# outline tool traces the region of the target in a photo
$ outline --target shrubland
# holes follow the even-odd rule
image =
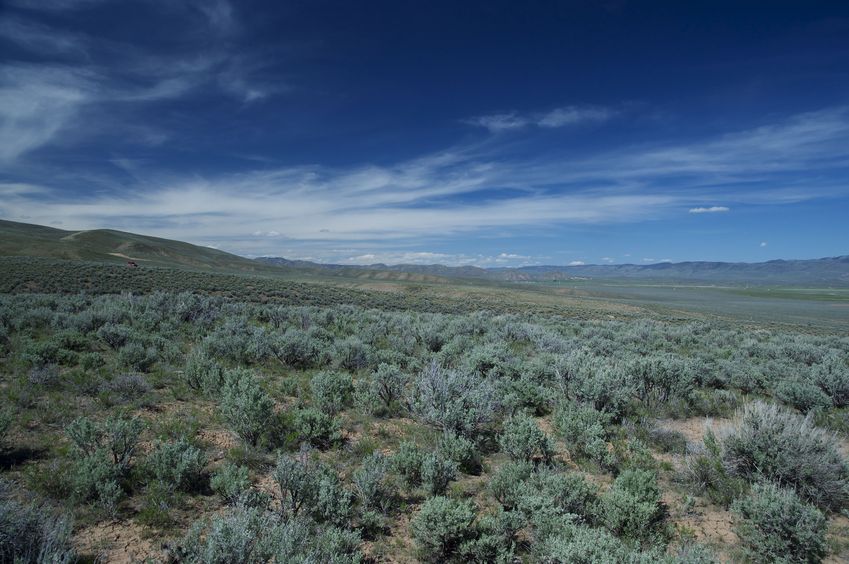
[[[538,313],[440,312],[334,304],[288,305],[204,294],[152,292],[144,295],[36,294],[0,295],[0,366],[2,370],[0,531],[4,561],[75,561],[75,540],[109,523],[133,523],[162,550],[151,557],[191,562],[363,562],[407,559],[440,562],[711,562],[730,557],[760,561],[816,561],[841,551],[845,537],[830,538],[829,526],[849,504],[849,470],[844,453],[849,421],[849,337],[771,329],[753,330],[716,321],[585,320]],[[734,522],[733,545],[689,530],[696,506],[721,512]],[[682,431],[713,418],[703,438]]]

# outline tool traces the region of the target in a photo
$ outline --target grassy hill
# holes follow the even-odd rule
[[[143,266],[166,266],[219,271],[266,272],[272,269],[255,261],[214,249],[177,241],[113,230],[103,229],[83,231],[70,231],[30,224],[0,220],[0,256],[22,256],[120,263],[132,260]]]

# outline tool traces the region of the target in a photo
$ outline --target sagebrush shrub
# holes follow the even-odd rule
[[[824,356],[822,360],[811,368],[811,378],[830,398],[835,407],[843,407],[849,405],[849,366],[846,353],[842,355],[837,351],[833,351]]]
[[[467,438],[449,431],[443,433],[439,441],[438,451],[450,460],[454,461],[462,472],[469,474],[480,474],[482,464],[481,453],[476,444]]]
[[[805,503],[791,490],[787,490],[771,484],[756,484],[749,495],[735,502],[732,509],[737,518],[735,529],[750,559],[754,562],[797,562],[801,563],[820,562],[827,552],[826,538],[827,522],[825,516],[815,507]]]
[[[353,390],[353,383],[350,374],[338,372],[322,371],[312,377],[310,384],[313,402],[318,409],[332,416],[337,414],[349,405]]]
[[[270,396],[264,391],[250,371],[246,370],[234,370],[227,373],[220,400],[221,412],[231,428],[246,442],[252,446],[256,446],[261,436],[268,426],[272,418],[274,402]]]
[[[247,467],[226,462],[213,473],[210,480],[211,489],[220,496],[227,503],[234,506],[250,488],[251,484]]]
[[[564,402],[555,410],[553,425],[568,447],[572,456],[577,458],[586,457],[605,467],[611,467],[614,462],[613,454],[608,449],[606,426],[611,422],[609,415],[590,406],[577,404],[570,402]]]
[[[186,438],[182,437],[176,441],[170,442],[158,443],[148,455],[145,461],[145,466],[150,477],[164,485],[169,490],[192,491],[200,486],[206,459],[202,451],[188,442]]]
[[[533,419],[524,415],[516,415],[505,421],[503,431],[499,438],[499,443],[502,450],[515,460],[532,460],[537,458],[549,463],[554,452],[554,444],[550,437],[543,431],[539,427]]]
[[[831,433],[815,426],[810,417],[803,417],[773,404],[754,402],[742,407],[735,418],[735,425],[721,438],[722,460],[731,473],[748,479],[772,481],[793,489],[803,498],[822,508],[837,510],[845,506],[849,498],[849,466],[839,451],[837,440]]]
[[[339,419],[317,409],[311,408],[304,408],[296,411],[293,420],[293,426],[299,440],[317,448],[324,449],[330,448],[341,440],[341,424]]]
[[[10,494],[18,489],[4,480],[0,484],[0,561],[27,564],[45,563],[58,564],[76,562],[77,557],[71,543],[72,526],[70,520],[46,506],[18,501]]]
[[[375,452],[365,458],[360,466],[352,475],[352,482],[360,503],[364,508],[383,512],[387,511],[394,497],[387,481],[390,460],[380,452]]]
[[[317,478],[315,470],[309,460],[308,452],[302,452],[299,456],[293,457],[286,455],[280,455],[273,471],[272,476],[278,486],[281,498],[281,509],[286,515],[297,516],[305,506],[309,507],[314,504],[317,492]]]
[[[521,460],[508,462],[499,467],[489,480],[487,487],[491,495],[507,510],[512,510],[518,507],[522,497],[526,494],[525,483],[534,472],[534,466],[528,461]]]
[[[442,368],[435,362],[431,362],[414,382],[409,401],[411,412],[427,424],[468,437],[474,437],[488,424],[493,421],[499,408],[494,386],[489,380],[476,376]]]
[[[666,513],[661,501],[661,494],[656,478],[652,473],[641,470],[626,470],[617,477],[613,485],[601,498],[601,507],[602,519],[606,527],[615,534],[626,539],[650,543],[662,542],[666,533],[664,529]]]
[[[422,483],[431,495],[444,495],[450,482],[456,479],[457,471],[457,464],[452,460],[445,457],[440,453],[436,452],[432,452],[424,456],[421,465],[421,479]]]
[[[473,538],[475,534],[473,523],[475,516],[474,508],[467,502],[454,500],[449,498],[439,496],[430,498],[423,503],[419,511],[411,521],[411,532],[419,548],[420,554],[423,560],[431,562],[452,562],[460,555],[460,550],[463,543]]]
[[[392,455],[391,462],[393,468],[401,477],[407,487],[411,488],[420,485],[422,480],[422,464],[424,455],[416,444],[410,441],[403,441],[399,446],[398,450]]]

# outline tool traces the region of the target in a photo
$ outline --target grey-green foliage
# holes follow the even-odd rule
[[[442,434],[439,442],[438,451],[450,460],[454,461],[459,469],[463,472],[469,474],[476,474],[480,473],[482,462],[481,453],[476,444],[472,440],[451,431],[447,431]]]
[[[819,387],[809,380],[801,378],[786,378],[777,383],[774,388],[773,392],[776,398],[806,414],[810,411],[817,408],[826,408],[832,406],[832,399],[822,391]]]
[[[394,495],[387,482],[390,460],[380,452],[375,452],[365,458],[360,466],[352,475],[352,482],[361,506],[366,509],[384,512],[388,511]]]
[[[686,398],[694,386],[693,370],[686,361],[676,356],[668,354],[660,355],[658,354],[634,360],[629,366],[629,373],[634,383],[637,396],[644,402],[652,406],[660,405],[674,398]]]
[[[517,508],[526,492],[525,483],[534,472],[534,467],[529,461],[509,461],[499,467],[489,480],[487,487],[490,494],[507,510],[512,510]]]
[[[613,466],[614,458],[608,448],[606,427],[610,422],[610,415],[589,405],[583,405],[572,402],[564,402],[555,410],[553,424],[557,432],[563,439],[573,457],[583,457],[588,458],[606,467]]]
[[[226,462],[213,473],[210,480],[210,485],[212,490],[222,497],[225,502],[231,505],[235,505],[250,488],[251,484],[249,476],[249,471],[247,467]]]
[[[787,490],[771,484],[756,484],[748,496],[735,502],[732,508],[737,518],[735,529],[750,559],[754,562],[816,563],[821,561],[827,552],[826,537],[827,522],[825,517],[817,508],[805,503],[791,490]]]
[[[409,401],[410,408],[414,415],[427,424],[468,437],[476,436],[485,426],[493,421],[499,408],[499,404],[494,386],[490,380],[473,375],[442,368],[435,362],[431,362],[414,382]]]
[[[595,529],[584,526],[566,525],[556,533],[545,539],[533,548],[536,561],[554,564],[618,564],[622,563],[637,564],[671,564],[680,562],[666,556],[663,550],[658,548],[651,548],[641,551],[630,546],[603,529]]]
[[[59,564],[75,562],[77,558],[71,543],[72,526],[70,520],[45,505],[19,501],[11,493],[20,491],[17,487],[3,480],[0,484],[0,562],[11,562],[23,564],[39,564],[44,563]]]
[[[602,519],[606,527],[617,536],[627,539],[652,544],[664,542],[666,534],[665,525],[666,512],[661,502],[661,494],[655,475],[645,470],[626,470],[617,477],[613,485],[601,498],[601,509]]]
[[[835,407],[843,407],[849,404],[849,366],[846,359],[847,355],[835,350],[829,352],[820,362],[811,368],[811,378],[830,398]]]
[[[752,401],[737,412],[734,425],[721,440],[722,460],[731,473],[752,480],[766,480],[794,489],[801,497],[822,508],[838,510],[846,506],[849,496],[849,466],[839,451],[837,440],[831,433],[815,426],[810,417],[804,417],[773,404]]]
[[[356,533],[331,527],[320,527],[306,519],[282,519],[279,515],[257,508],[238,506],[210,519],[196,522],[172,553],[175,560],[200,564],[257,564],[271,562],[290,562],[296,564],[309,564],[318,562],[334,564],[360,563],[363,557],[359,551],[360,539]]]
[[[314,375],[310,383],[313,402],[318,409],[332,416],[337,414],[349,405],[353,389],[353,383],[350,375],[345,373],[329,371],[322,371]]]
[[[554,444],[550,437],[538,426],[535,420],[525,415],[520,414],[505,420],[503,431],[499,438],[499,443],[502,450],[515,460],[528,460],[539,459],[549,463],[554,453]]]
[[[314,503],[317,491],[317,484],[315,470],[309,460],[309,453],[303,450],[296,458],[283,454],[279,456],[272,475],[278,487],[281,498],[281,509],[285,515],[297,516],[305,506],[308,507]]]
[[[429,562],[454,562],[461,556],[461,548],[464,543],[474,538],[475,534],[473,523],[475,516],[474,508],[467,502],[438,496],[430,498],[423,503],[419,511],[411,521],[411,531],[419,549],[420,555],[423,560]]]
[[[250,370],[238,369],[227,372],[225,382],[220,401],[221,412],[231,428],[248,444],[255,446],[272,419],[274,403],[272,399],[261,387]]]
[[[342,484],[335,472],[327,466],[312,460],[308,450],[303,450],[297,456],[280,455],[272,475],[280,490],[282,514],[288,519],[309,513],[313,519],[321,523],[330,523],[337,526],[345,526],[349,523],[352,511],[353,496]]]
[[[414,442],[408,441],[403,441],[396,452],[391,456],[391,464],[393,468],[401,477],[408,488],[416,487],[421,484],[422,478],[422,464],[424,456],[421,450]]]
[[[299,441],[306,443],[317,448],[326,449],[341,441],[341,424],[338,418],[314,408],[304,408],[296,411],[293,420],[293,425]]]
[[[368,381],[368,393],[376,399],[378,403],[378,409],[375,413],[379,415],[386,414],[391,414],[397,411],[398,403],[403,396],[406,384],[409,378],[397,365],[381,363],[373,373]]]
[[[219,392],[224,382],[224,371],[220,364],[213,358],[201,347],[196,347],[191,351],[187,357],[182,376],[184,381],[191,389],[200,391],[213,396]]]
[[[8,432],[14,419],[11,410],[7,409],[0,409],[0,449],[5,445],[5,439]]]
[[[145,465],[151,479],[158,481],[170,491],[192,491],[200,486],[206,459],[202,451],[182,437],[175,441],[157,443],[145,460]]]
[[[706,495],[712,502],[725,508],[729,507],[732,502],[746,491],[748,484],[746,480],[738,476],[731,475],[722,460],[721,446],[712,430],[708,428],[704,433],[703,446],[688,454],[685,460],[685,466],[684,477],[694,489],[697,494]]]
[[[444,495],[450,482],[456,479],[457,471],[457,463],[438,452],[431,452],[424,456],[421,465],[421,479],[422,483],[431,495]]]
[[[138,440],[144,426],[143,422],[137,418],[129,418],[111,417],[100,423],[84,417],[80,417],[71,422],[66,429],[66,433],[76,448],[85,456],[91,456],[104,451],[109,457],[114,466],[121,472],[126,471],[135,452]]]

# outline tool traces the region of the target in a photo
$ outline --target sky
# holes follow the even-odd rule
[[[272,256],[347,264],[426,263],[496,267],[542,264],[607,264],[697,260],[751,261],[849,255],[849,2],[721,1],[708,2],[600,0],[548,2],[365,1],[143,0],[5,0],[0,6],[0,218],[74,230],[110,228],[182,240],[248,256]]]

